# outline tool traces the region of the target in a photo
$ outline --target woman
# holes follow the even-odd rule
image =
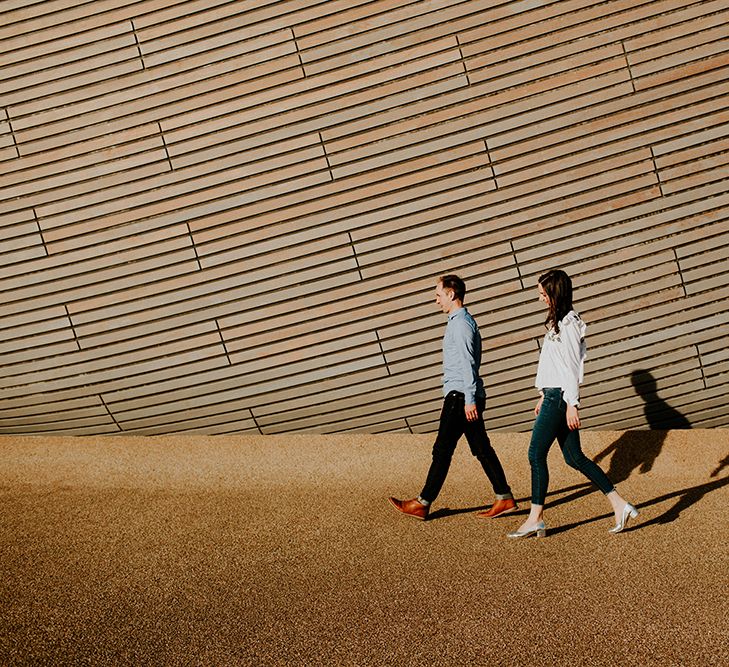
[[[581,451],[579,433],[579,385],[582,381],[586,349],[584,339],[586,326],[572,306],[572,283],[568,275],[562,270],[551,270],[539,277],[538,283],[539,297],[549,308],[545,324],[547,331],[541,350],[535,384],[541,395],[535,409],[535,418],[529,450],[532,486],[531,510],[527,519],[518,530],[507,534],[511,538],[527,537],[535,534],[540,538],[546,534],[543,513],[549,478],[547,463],[547,454],[555,439],[559,442],[566,463],[581,472],[606,495],[612,506],[617,523],[609,532],[618,533],[624,529],[629,518],[637,518],[638,512],[635,507],[622,498],[603,471]]]

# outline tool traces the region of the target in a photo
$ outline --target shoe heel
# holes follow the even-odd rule
[[[536,535],[538,538],[542,538],[546,536],[546,528],[542,528],[537,530]]]
[[[623,531],[627,525],[629,518],[636,518],[639,513],[637,509],[629,503],[627,503],[623,510],[621,519],[614,527],[609,530],[609,532],[614,533],[618,533]]]

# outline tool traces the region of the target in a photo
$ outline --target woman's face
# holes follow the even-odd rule
[[[549,297],[540,283],[538,283],[538,285],[539,299],[549,307],[550,305],[550,301]]]

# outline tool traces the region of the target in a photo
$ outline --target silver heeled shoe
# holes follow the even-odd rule
[[[530,529],[524,530],[519,530],[508,533],[507,536],[509,538],[519,538],[528,537],[532,535],[536,534],[537,537],[545,537],[546,533],[546,527],[543,521],[540,521],[535,527]]]
[[[626,503],[622,513],[620,521],[612,528],[608,532],[614,533],[618,533],[624,530],[627,524],[629,518],[636,518],[639,513],[637,509],[630,503]]]

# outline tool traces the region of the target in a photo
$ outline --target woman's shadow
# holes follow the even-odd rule
[[[631,373],[631,382],[636,392],[644,400],[644,412],[650,431],[626,431],[618,439],[592,459],[598,464],[608,456],[613,454],[606,474],[615,485],[628,479],[635,469],[640,474],[645,474],[651,471],[655,462],[662,450],[668,431],[678,429],[691,429],[691,422],[659,396],[657,390],[657,382],[650,372],[645,370],[636,370]]]
[[[631,375],[631,382],[636,392],[644,400],[644,414],[650,430],[632,431],[625,431],[621,436],[593,458],[594,462],[598,464],[610,456],[609,468],[605,471],[608,477],[616,485],[628,479],[634,471],[643,474],[649,473],[662,450],[669,429],[690,429],[691,425],[688,419],[658,396],[656,380],[648,370],[635,370]],[[552,506],[571,501],[594,492],[594,487],[588,483],[556,491],[548,495],[560,494],[566,491],[575,491],[570,495],[549,503]]]
[[[668,430],[692,429],[690,421],[658,395],[656,380],[649,371],[637,370],[631,374],[631,383],[644,402],[644,414],[651,431],[627,431],[594,458],[596,464],[612,454],[607,474],[614,484],[627,480],[635,470],[641,475],[650,472],[663,447]],[[657,524],[666,524],[676,520],[684,510],[701,500],[704,496],[729,484],[729,476],[709,482],[669,493],[638,504],[639,509],[676,499],[675,503],[666,511],[629,529],[634,530]],[[583,489],[550,504],[559,504],[593,492],[591,485],[585,485]],[[553,530],[552,534],[594,521],[610,518],[611,513]],[[729,463],[728,455],[713,470],[710,477],[715,479]],[[573,488],[555,492],[562,493]]]
[[[658,395],[656,380],[648,370],[636,370],[631,375],[631,382],[636,392],[644,400],[644,413],[650,430],[626,431],[593,459],[597,464],[611,455],[609,466],[606,473],[614,485],[628,480],[635,470],[639,474],[649,474],[662,450],[669,430],[692,429],[690,421]],[[649,520],[638,523],[632,530],[658,523],[665,524],[676,520],[683,510],[697,502],[707,494],[729,483],[729,476],[704,484],[668,493],[654,499],[636,504],[639,509],[674,499],[678,501],[664,513]],[[550,497],[568,493],[568,495],[555,499],[550,499],[549,506],[553,507],[588,495],[595,492],[594,486],[588,482],[549,492]],[[559,527],[549,531],[553,535],[575,527],[611,517],[611,513],[568,525]],[[484,507],[456,509],[444,508],[435,512],[432,518],[470,512]],[[728,455],[711,474],[711,478],[716,477],[728,464]],[[528,513],[527,509],[519,513]]]
[[[646,370],[636,370],[631,373],[631,382],[636,392],[644,401],[644,413],[650,430],[665,430],[692,429],[691,423],[688,419],[659,396],[657,390],[657,382],[650,372]]]

